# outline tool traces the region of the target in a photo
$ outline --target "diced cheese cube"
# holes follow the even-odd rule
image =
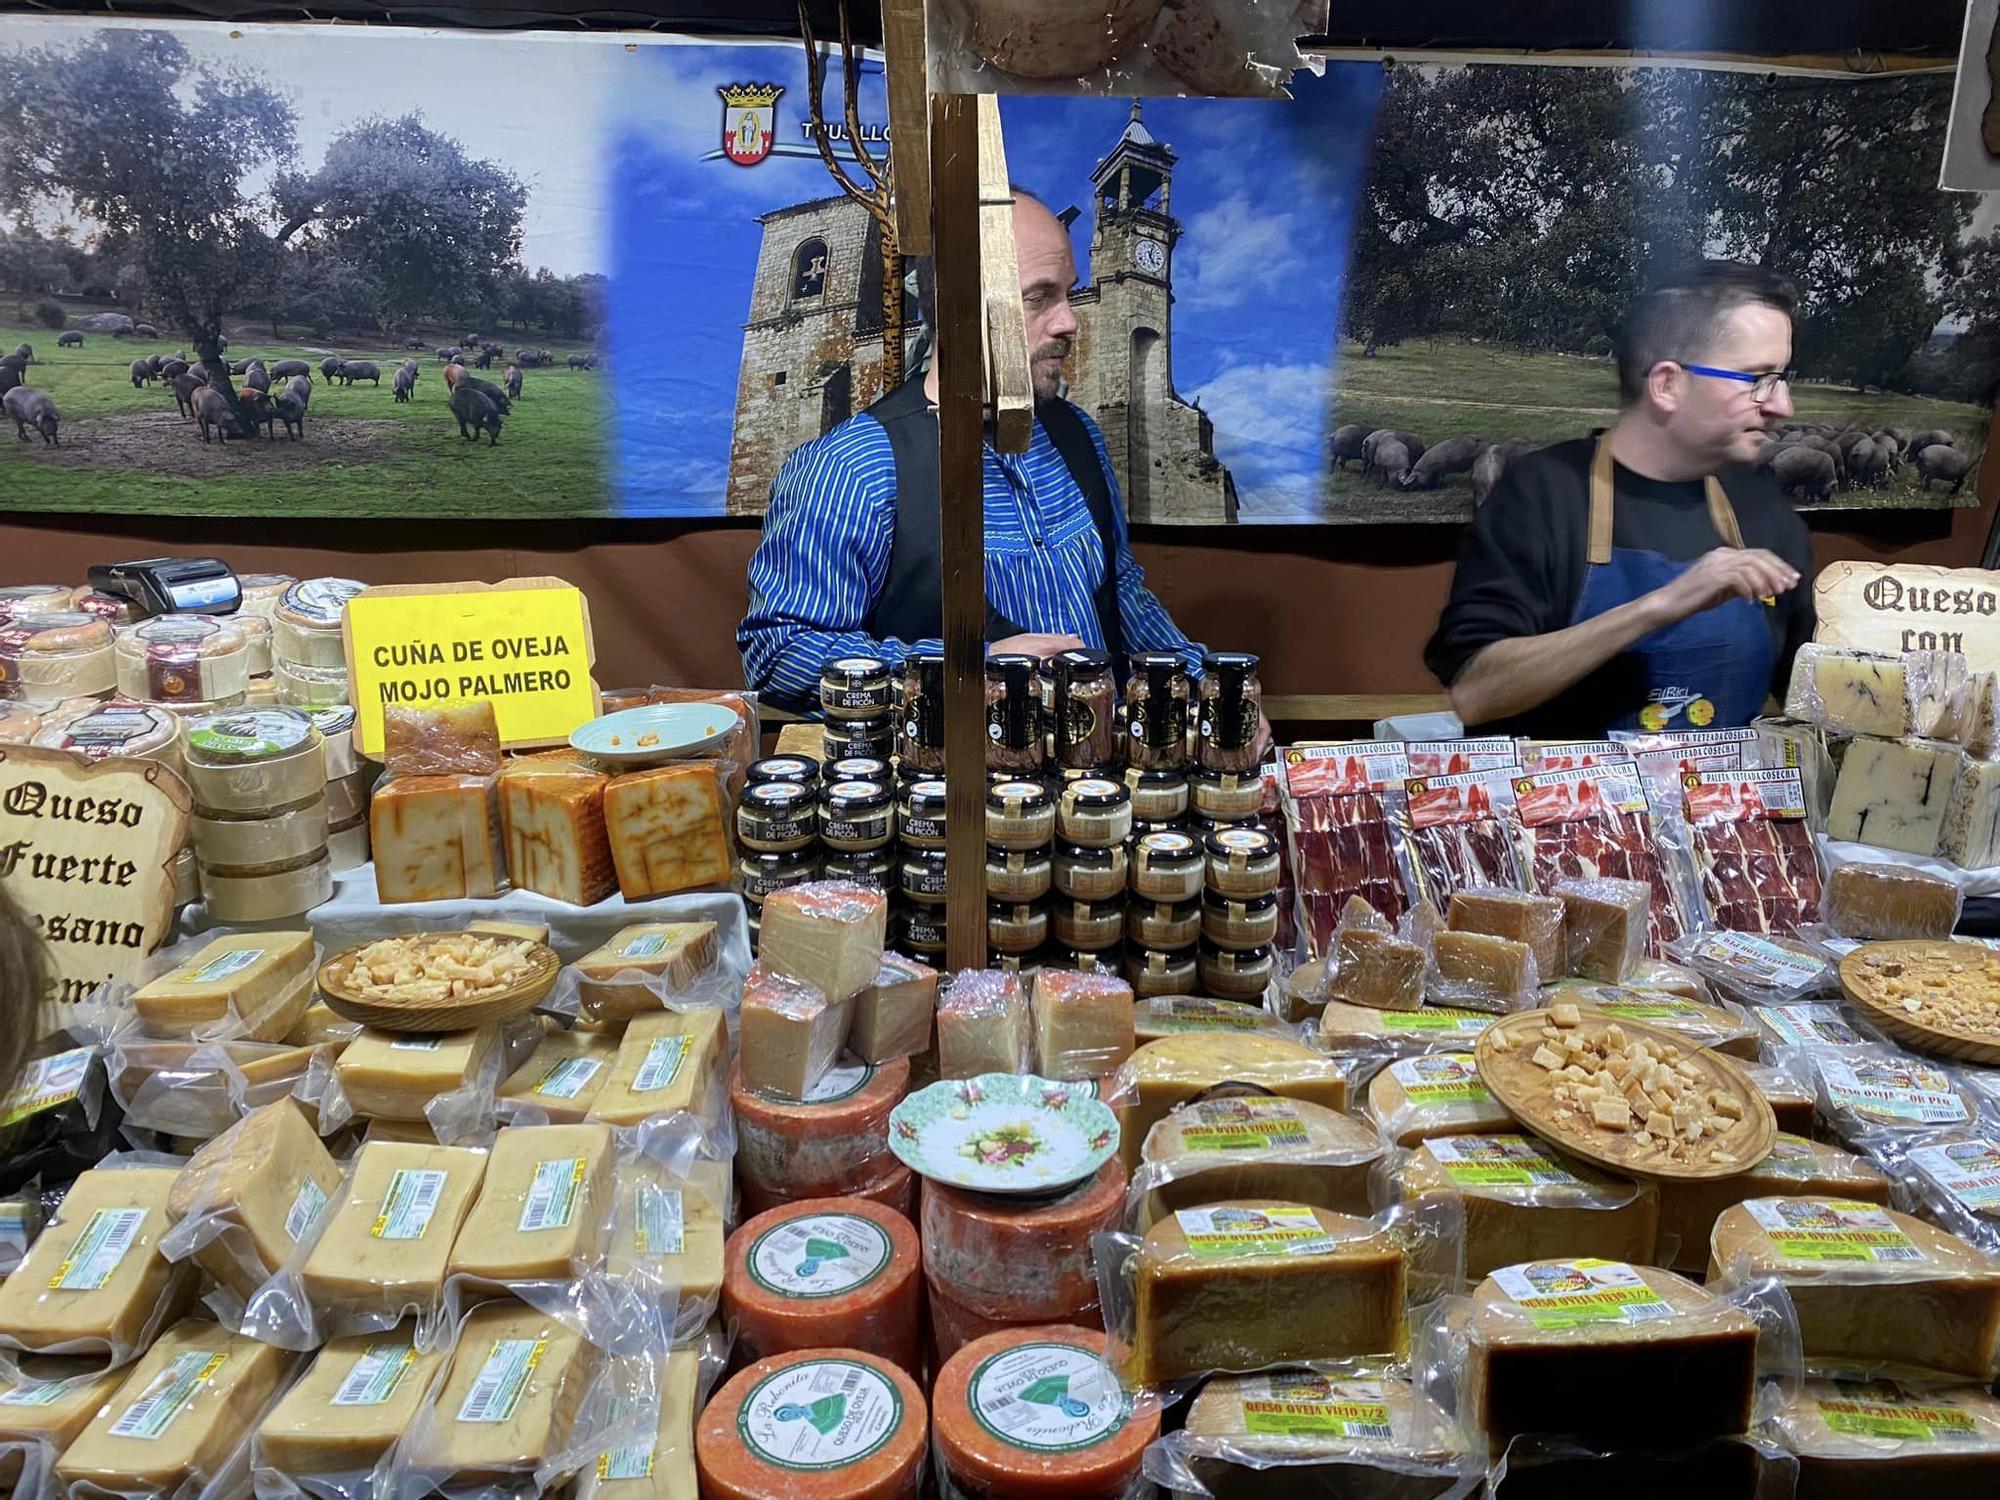
[[[1964,758],[1956,747],[1932,741],[1857,738],[1849,744],[1838,773],[1828,819],[1828,835],[1834,839],[1864,843],[1920,855],[1936,855],[1943,832],[1945,819]]]
[[[1895,738],[1908,735],[1929,736],[1953,732],[1968,673],[1966,658],[1954,652],[1914,651],[1895,656],[1824,643],[1806,643],[1796,654],[1785,713],[1841,733]]]
[[[294,1100],[282,1099],[253,1112],[195,1153],[180,1173],[167,1200],[168,1217],[177,1224],[193,1214],[234,1226],[196,1251],[191,1259],[220,1285],[246,1301],[283,1266],[297,1243],[312,1232],[341,1186],[343,1174]]]
[[[553,1032],[540,1043],[526,1062],[500,1086],[497,1099],[541,1112],[553,1123],[575,1123],[584,1120],[608,1077],[619,1046],[618,1038],[602,1033],[578,1030]]]
[[[379,900],[388,904],[493,896],[505,885],[505,860],[494,777],[418,776],[388,779],[375,789],[370,806],[370,831]]]
[[[1962,901],[1957,886],[1942,877],[1904,866],[1884,863],[1858,863],[1840,866],[1831,873],[1825,886],[1824,917],[1829,927],[1839,936],[1867,940],[1943,939],[1949,937],[1959,919]]]
[[[733,869],[716,766],[691,761],[615,777],[605,791],[605,816],[619,888],[627,900],[640,900],[702,886],[726,884]]]
[[[745,1086],[783,1098],[802,1101],[840,1052],[848,1030],[852,1001],[832,1002],[816,987],[758,964],[746,979],[741,1006],[740,1063]]]
[[[73,1344],[131,1349],[162,1306],[180,1300],[193,1284],[191,1269],[175,1267],[158,1253],[158,1241],[170,1226],[166,1207],[178,1169],[137,1167],[92,1169],[78,1177],[16,1271],[0,1285],[0,1342],[31,1352]]]
[[[512,1127],[499,1132],[490,1151],[478,1199],[461,1229],[448,1271],[498,1283],[571,1280],[599,1249],[608,1217],[613,1139],[607,1125],[587,1124]]]
[[[1135,1039],[1132,989],[1124,980],[1100,973],[1081,973],[1045,968],[1036,972],[1031,998],[1038,1075],[1057,1080],[1097,1080],[1111,1073],[1131,1055]]]
[[[582,907],[608,898],[617,887],[604,815],[604,799],[609,776],[566,762],[551,764],[536,756],[510,762],[498,779],[498,794],[509,877],[514,886]]]
[[[651,1446],[642,1460],[636,1444],[612,1454],[601,1455],[597,1464],[586,1464],[575,1484],[575,1500],[693,1500],[698,1488],[694,1457],[694,1423],[698,1402],[699,1356],[694,1349],[675,1349],[668,1354],[661,1379],[660,1418]]]
[[[579,1334],[551,1316],[510,1300],[485,1303],[467,1318],[435,1406],[431,1426],[420,1426],[410,1457],[417,1467],[452,1475],[455,1483],[471,1488],[517,1486],[561,1452],[585,1398],[596,1364],[591,1347]]]
[[[1554,891],[1564,906],[1564,948],[1568,974],[1615,983],[1621,981],[1640,963],[1645,951],[1651,890],[1646,882],[1601,878],[1561,880]]]
[[[588,1118],[614,1125],[633,1125],[653,1116],[686,1111],[710,1120],[718,1107],[718,1076],[726,1052],[727,1034],[721,1009],[705,1008],[683,1012],[663,1011],[637,1016],[627,1027],[611,1071]]]
[[[847,1046],[862,1062],[874,1064],[925,1053],[930,1048],[940,977],[934,969],[894,954],[886,954],[872,984],[855,999]]]
[[[443,1349],[426,1352],[416,1349],[410,1327],[332,1339],[320,1349],[304,1375],[268,1413],[256,1431],[258,1449],[262,1463],[290,1476],[349,1474],[370,1471],[417,1416],[434,1377],[447,1356]]]
[[[814,882],[771,893],[763,905],[758,956],[770,968],[809,983],[835,1002],[852,999],[873,983],[882,963],[888,902],[880,891],[844,881]]]
[[[653,923],[628,925],[576,963],[579,1001],[586,1015],[594,1019],[621,1019],[662,1008],[662,993],[685,990],[716,962],[715,924],[710,922],[682,923]]]
[[[947,1079],[976,1077],[988,1073],[1022,1074],[1029,1070],[1033,1057],[1030,1009],[1017,976],[990,970],[967,970],[954,976],[941,998],[936,1018],[940,1076]]]
[[[1947,812],[1938,851],[1947,859],[1966,869],[1985,869],[2000,864],[2000,761],[1969,759],[1963,763]]]
[[[442,1283],[454,1243],[478,1193],[488,1159],[485,1150],[377,1142],[363,1145],[344,1191],[300,1275],[313,1306],[336,1332],[371,1324],[388,1326],[429,1306]]]
[[[1453,930],[1486,934],[1525,943],[1534,952],[1538,975],[1549,980],[1561,974],[1564,964],[1563,935],[1563,906],[1560,898],[1499,889],[1457,891],[1451,898],[1448,925]]]
[[[456,1092],[478,1077],[500,1042],[497,1025],[437,1035],[409,1035],[366,1028],[344,1049],[334,1066],[335,1076],[356,1115],[416,1122],[426,1120],[425,1105],[440,1095]]]
[[[198,953],[167,974],[144,985],[132,997],[141,1026],[151,1035],[164,1038],[186,1037],[197,1029],[231,1017],[248,1024],[245,1040],[274,1041],[286,1037],[313,999],[315,944],[310,931],[232,933],[209,940]]]

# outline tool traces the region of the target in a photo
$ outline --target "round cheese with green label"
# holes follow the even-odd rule
[[[762,1213],[740,1226],[727,1242],[722,1304],[724,1315],[737,1324],[740,1340],[754,1357],[830,1347],[863,1349],[914,1371],[918,1361],[921,1282],[918,1235],[904,1215],[859,1198],[808,1199]]]
[[[902,1369],[863,1351],[833,1347],[765,1358],[738,1373],[710,1401],[696,1426],[695,1453],[701,1495],[715,1500],[917,1500],[928,1439],[928,1413],[921,1389]]]

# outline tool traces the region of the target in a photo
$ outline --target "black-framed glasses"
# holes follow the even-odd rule
[[[1796,378],[1796,368],[1789,366],[1780,371],[1759,373],[1681,362],[1684,369],[1698,375],[1750,384],[1752,401],[1760,405],[1768,401],[1780,384],[1790,386]]]

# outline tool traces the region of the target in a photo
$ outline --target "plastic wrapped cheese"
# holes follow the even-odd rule
[[[346,603],[367,586],[351,579],[327,577],[297,581],[288,585],[269,609],[273,625],[273,655],[276,662],[323,668],[339,668],[345,660],[342,627]]]
[[[108,695],[117,684],[112,627],[94,614],[65,610],[57,612],[13,616],[0,624],[0,695],[39,704],[51,704],[75,697]]]
[[[894,954],[886,954],[872,984],[855,998],[847,1048],[864,1063],[885,1063],[897,1058],[919,1055],[930,1049],[940,978],[936,970]]]
[[[720,1072],[728,1043],[723,1011],[707,1007],[683,1012],[665,1011],[637,1016],[627,1027],[611,1071],[588,1117],[612,1125],[635,1125],[649,1117],[685,1111],[710,1120],[720,1111]]]
[[[411,1316],[433,1312],[455,1240],[479,1192],[488,1157],[483,1150],[372,1141],[362,1147],[349,1178],[301,1272],[301,1283],[324,1327],[337,1333],[385,1330]]]
[[[627,901],[639,901],[687,889],[728,883],[733,866],[717,767],[706,762],[683,762],[615,777],[604,791],[605,820],[619,889]]]
[[[918,1500],[928,1441],[928,1412],[921,1387],[897,1366],[858,1350],[832,1349],[792,1353],[762,1360],[737,1373],[709,1402],[696,1425],[695,1446],[701,1496],[712,1500]]]
[[[1959,775],[1948,804],[1937,850],[1943,858],[1967,870],[1980,870],[2000,865],[2000,760],[1967,758],[1960,767]]]
[[[604,899],[617,889],[604,816],[604,793],[610,777],[558,755],[532,756],[510,761],[498,779],[498,792],[509,876],[515,887],[585,907]]]
[[[1397,935],[1364,900],[1351,897],[1334,934],[1333,949],[1323,968],[1325,1001],[1385,1010],[1414,1011],[1423,1004],[1427,955],[1421,946]]]
[[[1936,855],[1964,757],[1958,747],[1931,740],[1857,738],[1849,744],[1839,766],[1827,824],[1828,837],[1924,856]]]
[[[131,1372],[125,1367],[92,1373],[83,1362],[30,1356],[33,1369],[0,1376],[0,1484],[10,1494],[28,1500],[47,1493],[56,1459],[71,1445],[104,1404],[121,1388]]]
[[[317,951],[310,931],[223,934],[213,939],[171,971],[139,987],[132,1000],[141,1025],[153,1036],[171,1039],[204,1033],[220,1024],[247,1040],[272,1041],[286,1037],[312,1000]]]
[[[2000,1254],[2000,1144],[1961,1128],[1919,1138],[1921,1143],[1897,1143],[1897,1148],[1882,1154],[1916,1196],[1925,1215],[1989,1254]]]
[[[460,1230],[447,1273],[493,1283],[558,1282],[576,1279],[593,1264],[602,1247],[610,1214],[613,1143],[610,1129],[599,1123],[512,1127],[499,1132],[489,1152],[478,1198]]]
[[[1902,865],[1863,862],[1839,866],[1828,878],[1823,894],[1822,920],[1838,936],[1864,940],[1948,939],[1958,922],[1963,902],[1957,885],[1940,877]]]
[[[309,717],[292,709],[248,708],[196,715],[187,721],[184,747],[186,774],[195,804],[211,815],[265,816],[323,795],[326,782],[324,741]]]
[[[1502,1133],[1514,1130],[1515,1120],[1480,1081],[1472,1053],[1436,1052],[1398,1060],[1381,1069],[1370,1082],[1366,1097],[1366,1112],[1386,1142],[1407,1149],[1436,1136]]]
[[[917,1233],[904,1216],[862,1199],[810,1199],[760,1214],[739,1227],[727,1241],[722,1309],[751,1359],[799,1350],[849,1347],[872,1353],[914,1374],[920,1369],[921,1258]]]
[[[363,1117],[423,1121],[432,1100],[475,1086],[485,1073],[498,1066],[500,1035],[497,1025],[470,1030],[436,1035],[401,1034],[366,1028],[348,1044],[334,1065],[334,1073],[353,1112]]]
[[[598,1032],[556,1030],[539,1043],[527,1061],[502,1083],[495,1098],[504,1109],[510,1105],[517,1111],[536,1111],[549,1123],[575,1123],[584,1120],[607,1079],[620,1044],[617,1038]]]
[[[1564,905],[1565,972],[1579,977],[1620,983],[1644,959],[1652,889],[1646,882],[1598,878],[1562,880],[1553,892]]]
[[[1452,895],[1447,925],[1453,930],[1488,934],[1526,944],[1533,951],[1538,973],[1549,978],[1560,974],[1564,969],[1563,906],[1559,898],[1502,889],[1489,888],[1458,891]]]
[[[1431,966],[1426,985],[1426,997],[1434,1003],[1455,1007],[1501,1011],[1531,1007],[1540,981],[1533,950],[1527,944],[1479,932],[1446,930],[1434,935]]]
[[[977,1317],[1014,1323],[1060,1318],[1096,1300],[1098,1288],[1092,1248],[1093,1235],[1116,1227],[1125,1209],[1128,1177],[1116,1162],[1108,1162],[1088,1179],[1053,1197],[1020,1199],[967,1192],[927,1179],[923,1186],[921,1222],[926,1274],[932,1286]]]
[[[438,707],[386,706],[382,716],[383,761],[389,776],[462,775],[486,777],[501,770],[500,737],[492,701],[483,699]]]
[[[198,815],[190,820],[190,836],[203,867],[240,875],[267,867],[289,868],[318,858],[327,847],[329,829],[325,798],[319,797],[267,817],[210,818]]]
[[[1962,654],[1939,651],[1910,651],[1897,655],[1872,652],[1849,646],[1813,642],[1802,645],[1795,658],[1785,708],[1786,715],[1844,734],[1886,736],[1947,734],[1956,728],[1959,703],[1967,683],[1968,665]]]
[[[1366,1214],[1370,1207],[1370,1174],[1386,1153],[1382,1139],[1364,1122],[1304,1100],[1239,1095],[1196,1100],[1172,1112],[1153,1126],[1142,1147],[1142,1164],[1133,1179],[1133,1194],[1140,1200],[1142,1229],[1175,1209],[1228,1199],[1289,1201],[1347,1214]]]
[[[817,987],[773,970],[759,962],[744,982],[740,1020],[740,1066],[745,1086],[759,1092],[801,1101],[830,1067],[845,1042],[851,1016],[851,1001],[832,1001]]]
[[[615,1167],[613,1228],[606,1260],[606,1276],[615,1284],[632,1288],[657,1309],[666,1327],[680,1340],[693,1338],[707,1323],[719,1304],[725,1271],[726,1226],[730,1211],[731,1181],[727,1162],[695,1160],[681,1176],[665,1165],[642,1156]]]
[[[1741,1061],[1739,1065],[1746,1078],[1771,1107],[1779,1131],[1799,1136],[1809,1135],[1814,1127],[1816,1096],[1809,1080],[1802,1079],[1792,1067]]]
[[[210,918],[229,923],[256,923],[278,921],[299,916],[329,900],[333,893],[333,871],[330,857],[323,852],[316,857],[292,864],[250,870],[205,868],[201,872],[202,895]]]
[[[772,893],[764,902],[759,957],[767,966],[812,985],[836,1003],[852,999],[872,984],[881,966],[888,902],[881,892],[843,881],[813,882]]]
[[[1349,1065],[1287,1038],[1254,1034],[1195,1033],[1167,1037],[1137,1049],[1119,1073],[1112,1100],[1121,1107],[1121,1151],[1129,1169],[1136,1164],[1147,1133],[1169,1110],[1226,1081],[1248,1084],[1283,1097],[1301,1099],[1337,1111],[1346,1109],[1349,1095]]]
[[[337,1476],[365,1477],[413,1423],[445,1361],[447,1349],[420,1350],[415,1343],[413,1324],[390,1331],[333,1338],[313,1355],[309,1368],[272,1408],[256,1429],[252,1458],[258,1471],[295,1480]]]
[[[650,1440],[634,1442],[600,1454],[595,1464],[587,1464],[574,1482],[574,1500],[695,1500],[697,1485],[693,1453],[694,1422],[700,1403],[701,1370],[699,1353],[692,1349],[675,1349],[661,1363],[658,1421]]]
[[[1807,1379],[1771,1421],[1771,1434],[1798,1458],[1801,1500],[1873,1500],[1890,1493],[1921,1495],[1927,1500],[1979,1500],[2000,1492],[2000,1400],[1976,1386],[1907,1386],[1891,1380],[1817,1379]]]
[[[1783,1194],[1835,1198],[1884,1206],[1890,1202],[1891,1181],[1869,1161],[1833,1146],[1793,1134],[1780,1133],[1770,1155],[1756,1167],[1730,1177],[1701,1181],[1671,1180],[1658,1184],[1660,1208],[1659,1259],[1666,1267],[1689,1274],[1702,1274],[1709,1266],[1711,1235],[1722,1213],[1751,1198]]]
[[[688,990],[714,966],[716,958],[715,924],[710,922],[676,923],[650,922],[626,926],[576,962],[579,1006],[588,1018],[618,1020],[661,1008],[664,995]]]
[[[66,750],[94,761],[115,757],[151,761],[181,769],[181,722],[169,710],[118,700],[71,716],[54,716],[54,722],[45,721],[30,742],[39,747]]]
[[[1498,1017],[1488,1012],[1428,1006],[1412,1011],[1384,1011],[1329,1001],[1319,1019],[1318,1034],[1322,1045],[1332,1054],[1345,1057],[1386,1053],[1404,1055],[1470,1046]]]
[[[173,705],[227,704],[241,699],[249,688],[250,646],[246,633],[226,618],[176,614],[148,619],[120,633],[115,646],[117,688],[123,696],[137,701]],[[101,621],[92,621],[101,629],[108,629]]]
[[[1293,1028],[1259,1005],[1189,995],[1160,995],[1134,1000],[1135,1044],[1140,1045],[1171,1035],[1195,1032],[1254,1032],[1291,1036]]]
[[[1037,971],[1031,987],[1031,1013],[1035,1038],[1036,1068],[1039,1076],[1060,1080],[1096,1080],[1112,1072],[1130,1056],[1134,1046],[1133,994],[1127,982],[1110,974],[1073,972],[1047,968]]]
[[[1033,1059],[1033,1033],[1029,1004],[1018,976],[990,970],[965,970],[953,976],[940,999],[936,1021],[940,1077],[969,1078],[991,1073],[1020,1074],[1030,1071]]]
[[[1757,1030],[1745,1016],[1726,1008],[1694,1001],[1668,992],[1592,982],[1565,982],[1545,993],[1548,1001],[1570,1001],[1619,1019],[1642,1021],[1682,1036],[1691,1047],[1705,1047],[1728,1056],[1747,1060],[1755,1057],[1758,1050]]]

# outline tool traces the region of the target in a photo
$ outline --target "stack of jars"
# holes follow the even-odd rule
[[[944,779],[944,661],[938,652],[917,652],[906,658],[894,721],[900,780],[899,809],[903,842],[891,888],[898,893],[891,925],[901,931],[901,950],[933,967],[944,964],[946,945],[946,785]]]
[[[820,775],[818,764],[805,756],[779,756],[756,761],[748,767],[736,814],[738,852],[736,887],[746,902],[753,946],[759,934],[763,904],[771,893],[821,877],[824,852],[819,841],[817,816]]]

